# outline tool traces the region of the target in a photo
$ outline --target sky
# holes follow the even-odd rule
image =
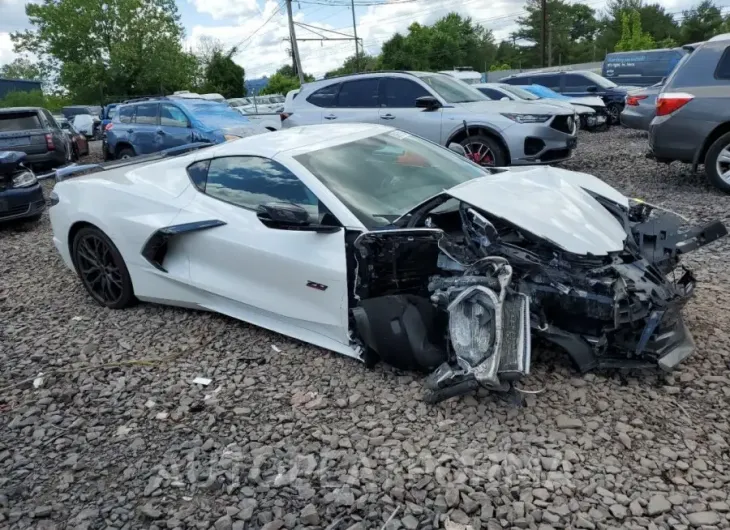
[[[247,78],[251,79],[273,74],[277,68],[290,61],[287,52],[288,27],[284,0],[176,0],[186,34],[185,47],[193,50],[202,37],[214,37],[227,46],[237,45],[241,50],[233,59],[245,68]],[[358,37],[363,41],[366,53],[378,54],[382,44],[396,32],[405,32],[412,22],[430,24],[452,11],[471,17],[475,21],[492,30],[498,41],[505,38],[516,29],[515,20],[523,11],[525,0],[374,0],[355,0]],[[349,0],[299,0],[292,3],[295,21],[352,35],[352,13]],[[326,42],[309,41],[298,43],[304,71],[317,77],[340,66],[347,57],[354,55],[355,46],[353,41],[334,41]],[[0,65],[11,61],[15,57],[10,39],[10,33],[31,27],[23,9],[27,0],[0,0]],[[659,0],[669,12],[678,12],[694,4],[693,0]],[[297,38],[320,38],[316,34],[296,26]],[[584,0],[594,9],[603,10],[606,0]],[[459,66],[472,66],[479,70],[479,65],[454,65]]]

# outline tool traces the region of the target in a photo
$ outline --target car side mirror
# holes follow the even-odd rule
[[[306,231],[322,233],[333,233],[339,231],[341,227],[337,226],[315,224],[309,223],[309,214],[304,208],[296,204],[281,202],[270,202],[258,206],[257,211],[257,217],[264,225],[270,228],[275,229],[299,231]]]
[[[423,108],[430,111],[435,110],[441,107],[441,103],[433,96],[424,96],[416,98],[416,108]]]
[[[451,150],[464,157],[466,157],[467,153],[464,147],[460,144],[455,142],[451,142],[447,146],[449,150]]]
[[[594,85],[590,86],[588,86],[586,90],[589,92],[596,92],[598,91],[598,87]]]

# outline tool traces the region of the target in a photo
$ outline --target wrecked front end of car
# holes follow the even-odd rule
[[[436,402],[481,388],[508,393],[530,373],[532,340],[544,340],[566,350],[579,371],[584,372],[597,368],[659,368],[670,371],[694,351],[694,341],[682,318],[682,308],[692,295],[697,281],[687,268],[678,268],[680,256],[728,234],[724,225],[718,222],[687,230],[673,214],[663,213],[644,203],[620,204],[581,189],[581,200],[594,201],[603,214],[578,208],[567,214],[577,217],[580,210],[585,216],[585,239],[598,238],[597,219],[606,225],[606,240],[618,248],[601,254],[566,251],[565,246],[524,228],[529,222],[519,224],[445,193],[402,218],[400,227],[361,234],[352,244],[356,265],[354,296],[357,299],[352,315],[358,338],[373,356],[402,369],[426,371],[427,400]],[[545,218],[545,224],[562,220]],[[626,235],[619,240],[617,228]]]

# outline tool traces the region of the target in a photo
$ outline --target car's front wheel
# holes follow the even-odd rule
[[[506,158],[502,146],[494,139],[490,137],[482,135],[470,136],[461,141],[461,145],[465,149],[467,158],[480,165],[485,166],[504,166],[506,163]]]
[[[129,148],[123,148],[118,152],[117,159],[118,159],[122,160],[131,158],[135,156],[135,153],[133,149]]]
[[[726,133],[719,138],[712,144],[707,152],[705,159],[705,171],[711,183],[722,191],[730,193],[730,133]]]
[[[119,309],[127,307],[133,304],[135,300],[131,279],[125,263],[119,251],[107,235],[96,227],[88,226],[82,228],[75,234],[72,244],[72,255],[75,266],[81,280],[88,293],[100,304],[111,309]]]
[[[612,125],[616,125],[620,123],[620,117],[621,111],[620,104],[612,103],[607,106],[607,112],[608,116],[607,123]]]

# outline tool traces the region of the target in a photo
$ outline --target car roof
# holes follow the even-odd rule
[[[5,108],[0,108],[0,112],[18,112],[37,111],[44,110],[43,108],[39,107],[9,107]]]

